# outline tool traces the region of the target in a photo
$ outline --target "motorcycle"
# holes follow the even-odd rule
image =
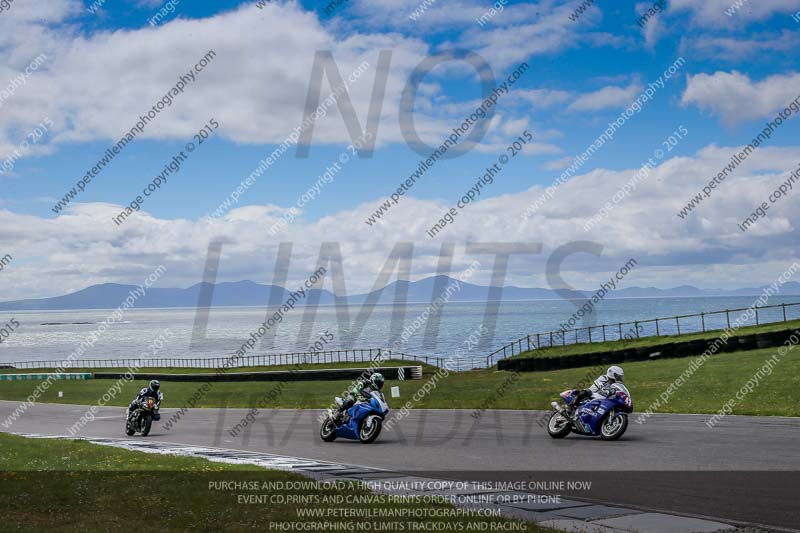
[[[336,423],[336,411],[329,409],[326,418],[323,422],[319,434],[324,442],[332,442],[339,437],[352,440],[359,440],[363,443],[368,444],[376,440],[382,429],[382,423],[389,411],[384,395],[379,391],[370,391],[369,398],[362,401],[358,401],[346,412],[347,416],[341,424]],[[340,407],[343,403],[343,399],[339,397],[334,399]]]
[[[615,383],[609,387],[612,393],[606,398],[590,399],[575,407],[577,413],[573,415],[569,414],[566,408],[555,402],[550,403],[554,410],[548,422],[547,429],[550,436],[557,439],[564,438],[571,432],[583,435],[595,436],[599,435],[603,440],[615,440],[620,438],[626,431],[628,424],[628,414],[634,412],[630,392],[622,383]],[[577,390],[566,390],[559,395],[567,406],[573,405],[577,394]]]
[[[146,398],[146,400],[138,404],[137,408],[129,412],[126,421],[125,431],[128,436],[132,436],[138,432],[143,436],[147,436],[150,432],[153,420],[156,418],[157,412],[156,400],[152,398]]]

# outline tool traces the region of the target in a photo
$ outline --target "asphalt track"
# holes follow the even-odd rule
[[[800,418],[728,416],[712,429],[705,426],[706,415],[655,415],[642,425],[635,423],[635,413],[624,437],[616,443],[572,435],[562,440],[551,439],[539,424],[545,413],[533,411],[486,411],[476,419],[469,410],[414,410],[371,445],[339,440],[324,444],[318,436],[320,411],[298,410],[268,410],[257,413],[254,423],[235,437],[229,433],[249,411],[245,409],[194,409],[185,414],[169,431],[163,425],[177,411],[166,407],[148,439],[168,442],[263,452],[366,466],[439,478],[481,480],[558,480],[592,481],[591,490],[558,492],[580,499],[790,529],[800,528],[800,452],[798,448]],[[5,431],[69,436],[68,429],[87,411],[84,405],[37,404]],[[104,407],[77,435],[95,437],[123,438],[124,408]],[[7,418],[19,404],[0,400],[0,422]]]

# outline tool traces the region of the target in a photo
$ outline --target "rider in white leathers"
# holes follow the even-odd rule
[[[612,366],[607,369],[605,374],[598,377],[589,388],[578,392],[571,406],[571,413],[577,412],[577,408],[585,398],[600,399],[607,398],[614,393],[611,385],[618,382],[622,384],[624,376],[624,372],[622,368],[618,366]]]

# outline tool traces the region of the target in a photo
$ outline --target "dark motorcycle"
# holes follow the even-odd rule
[[[132,436],[138,432],[143,436],[147,436],[151,429],[152,424],[157,412],[156,401],[152,398],[147,398],[143,401],[138,403],[137,407],[133,410],[129,412],[126,421],[125,431],[128,436]]]

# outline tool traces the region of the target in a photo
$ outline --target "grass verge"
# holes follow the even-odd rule
[[[0,499],[3,503],[2,530],[39,532],[49,529],[89,532],[98,531],[128,531],[142,528],[163,531],[279,531],[279,522],[305,526],[294,531],[355,531],[364,518],[308,518],[301,513],[308,508],[402,513],[413,512],[413,517],[367,519],[373,522],[393,522],[404,525],[383,531],[413,530],[413,524],[452,524],[461,527],[450,531],[523,530],[537,532],[551,531],[536,526],[494,517],[456,516],[453,506],[443,503],[424,503],[377,498],[360,485],[342,482],[335,485],[315,485],[308,479],[296,474],[250,466],[212,462],[202,459],[134,452],[73,440],[31,439],[0,433]],[[344,498],[363,499],[357,503],[337,503]],[[317,522],[331,524],[327,527],[314,527]],[[288,489],[288,483],[302,484]]]
[[[429,381],[436,385],[412,406],[417,408],[502,409],[546,409],[562,390],[579,386],[586,387],[599,375],[605,371],[605,367],[589,367],[545,372],[513,373],[484,370],[453,373],[433,379],[433,373],[425,373],[423,380],[405,381],[386,380],[385,390],[392,386],[400,386],[401,398],[388,398],[391,407],[398,408],[410,400]],[[711,357],[658,412],[681,413],[715,413],[779,349],[768,349],[729,353]],[[196,403],[196,407],[324,408],[349,385],[349,381],[316,381],[312,382],[249,382],[217,383]],[[800,350],[793,350],[783,357],[773,373],[761,380],[760,393],[750,394],[734,408],[734,414],[800,416],[800,403],[788,401],[800,387]],[[694,358],[685,358],[626,363],[622,365],[636,408],[645,409],[685,370]],[[116,380],[60,381],[45,393],[40,401],[57,403],[96,404]],[[181,408],[202,384],[164,381],[162,386],[165,396],[163,416],[169,417],[170,408]],[[37,382],[0,382],[0,399],[22,401],[32,392]],[[122,392],[107,405],[126,406],[146,381],[134,381],[124,385]],[[56,397],[59,390],[64,392],[64,398]]]

